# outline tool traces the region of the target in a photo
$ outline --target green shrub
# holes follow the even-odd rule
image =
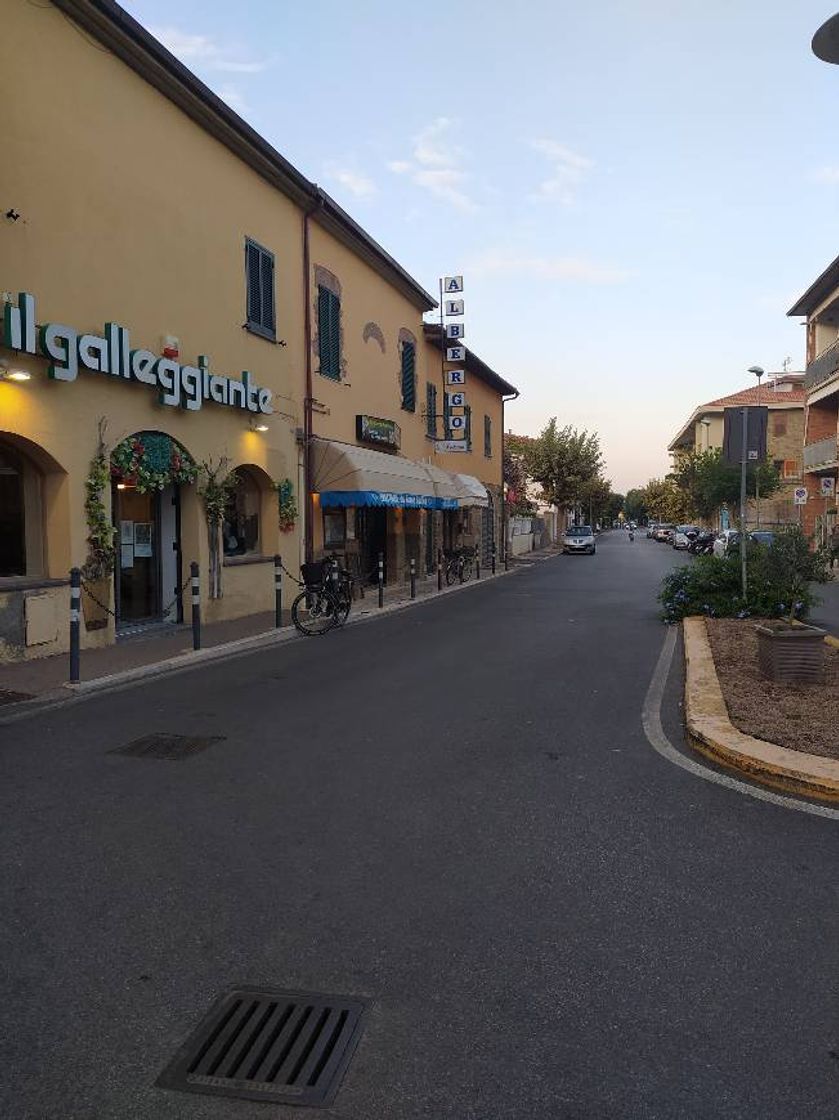
[[[659,596],[664,621],[675,622],[689,615],[706,615],[710,617],[773,617],[806,618],[817,599],[810,587],[811,582],[823,582],[827,577],[825,557],[822,552],[811,552],[806,537],[797,525],[778,532],[771,548],[750,542],[747,557],[748,576],[747,583],[748,593],[745,602],[741,593],[741,562],[739,552],[727,557],[700,556],[692,563],[671,572],[664,578]]]

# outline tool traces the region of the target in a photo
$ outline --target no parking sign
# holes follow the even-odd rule
[[[802,506],[807,503],[808,493],[806,487],[796,487],[794,491],[794,504],[797,506]]]

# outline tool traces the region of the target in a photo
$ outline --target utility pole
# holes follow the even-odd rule
[[[745,601],[747,594],[746,523],[746,485],[747,463],[748,423],[748,408],[743,406],[742,413],[743,418],[742,427],[741,470],[740,501],[740,535],[742,596]]]

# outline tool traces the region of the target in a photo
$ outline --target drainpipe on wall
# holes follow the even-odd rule
[[[313,558],[313,527],[314,511],[312,457],[313,419],[312,321],[311,310],[311,274],[309,224],[311,216],[323,207],[323,199],[319,197],[314,206],[304,212],[303,238],[305,364],[306,379],[305,394],[303,403],[304,427],[304,486],[305,490],[304,517],[304,550],[306,562],[311,562]]]
[[[501,473],[501,478],[500,482],[501,488],[502,520],[501,524],[503,553],[501,559],[503,563],[507,553],[507,508],[506,495],[504,489],[504,441],[506,436],[505,417],[505,403],[515,401],[520,394],[517,389],[513,395],[506,396],[502,395],[502,413],[501,418],[502,440]]]

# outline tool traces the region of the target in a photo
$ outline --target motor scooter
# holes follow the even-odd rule
[[[630,542],[634,541],[634,535],[635,535],[633,530],[629,530],[628,533],[628,538]]]

